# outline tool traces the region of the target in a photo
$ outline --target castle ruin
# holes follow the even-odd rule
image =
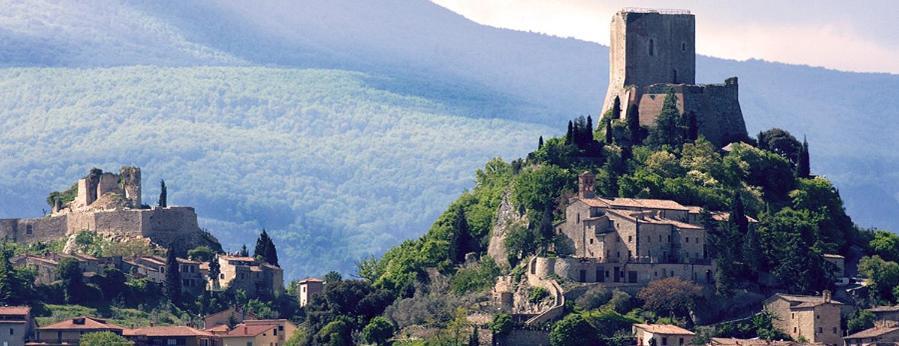
[[[152,207],[142,204],[141,193],[141,172],[139,167],[121,167],[119,175],[93,168],[88,175],[76,182],[74,191],[51,195],[53,207],[50,214],[37,218],[0,219],[0,239],[20,243],[46,242],[66,237],[79,232],[88,231],[124,236],[143,237],[163,246],[175,246],[176,250],[183,251],[201,245],[220,248],[217,240],[208,233],[200,229],[194,208],[181,206]],[[74,194],[73,198],[66,198],[66,194]]]
[[[653,126],[661,110],[667,93],[672,89],[677,99],[678,111],[682,114],[692,113],[696,116],[700,134],[719,147],[746,138],[747,133],[738,98],[738,82],[736,77],[728,78],[724,84],[697,85],[695,81],[695,17],[687,10],[658,10],[629,8],[615,13],[611,22],[609,84],[601,114],[606,114],[613,106],[615,98],[620,100],[622,118],[632,116],[630,107],[635,105],[642,126]]]

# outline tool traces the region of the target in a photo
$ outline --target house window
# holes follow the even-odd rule
[[[795,313],[791,313],[791,319],[795,319]]]
[[[9,330],[9,335],[14,335],[14,330],[15,329],[11,328]]]
[[[816,315],[816,319],[820,319],[820,315]]]
[[[667,337],[662,337],[662,345],[664,346],[668,344],[667,339]]]
[[[685,240],[686,243],[689,243],[690,242],[689,237],[686,237]]]
[[[276,329],[273,330],[273,335],[276,336],[278,335],[278,330]]]
[[[833,334],[837,334],[837,328],[835,327],[833,327]]]
[[[797,327],[794,327],[794,328],[793,332],[796,333],[797,333]]]
[[[682,338],[679,338],[679,345],[683,345],[684,343],[684,338],[680,337]]]
[[[27,225],[26,226],[26,233],[27,235],[31,235],[33,232],[33,225],[29,225],[31,224]]]
[[[823,329],[822,327],[818,327],[818,334],[822,334],[823,333]]]
[[[178,345],[177,344],[177,340],[172,338],[170,338],[166,340],[166,344],[170,346]]]
[[[629,235],[628,238],[628,242],[632,242],[633,241],[633,237]]]
[[[575,222],[579,224],[580,222],[580,215],[578,212],[577,217],[577,221]]]
[[[253,346],[253,342],[249,341],[248,341],[246,345],[247,346]]]
[[[650,56],[654,56],[654,41],[655,40],[651,39],[649,41],[649,52],[648,52]],[[664,343],[663,345],[665,345]]]
[[[686,52],[686,43],[684,42],[682,42],[681,46],[682,52]]]
[[[594,240],[594,239],[591,238],[589,241],[590,244],[593,244]]]

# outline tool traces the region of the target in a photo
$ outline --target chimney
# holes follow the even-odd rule
[[[594,187],[595,181],[595,175],[589,171],[585,171],[578,176],[578,197],[584,199],[590,199],[595,197]]]
[[[829,290],[824,290],[822,294],[824,302],[826,303],[830,303],[831,301],[831,291]]]

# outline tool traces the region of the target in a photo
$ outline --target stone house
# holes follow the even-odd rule
[[[323,281],[319,279],[315,278],[308,278],[298,282],[297,293],[298,294],[299,306],[303,307],[310,303],[312,298],[317,295],[321,293],[323,289]]]
[[[54,259],[47,257],[27,255],[19,258],[13,261],[14,266],[26,266],[34,270],[35,274],[34,285],[48,285],[58,280],[58,269],[59,263]]]
[[[636,340],[636,346],[685,346],[690,345],[695,334],[688,330],[674,325],[660,324],[634,324],[632,328],[633,334]]]
[[[176,258],[182,283],[181,288],[183,293],[192,294],[201,294],[205,289],[207,285],[207,279],[200,268],[202,262],[181,258]],[[142,256],[126,262],[129,263],[131,273],[141,277],[145,277],[154,282],[161,283],[165,282],[165,273],[167,269],[166,259],[159,256]]]
[[[875,320],[882,321],[899,321],[899,305],[894,306],[879,306],[868,309],[867,310],[871,312],[875,315]]]
[[[32,339],[35,325],[31,312],[31,308],[27,306],[4,306],[0,308],[0,344],[7,346],[24,346],[26,341]]]
[[[899,325],[892,321],[888,322],[879,321],[874,327],[850,335],[843,338],[846,346],[865,346],[887,344],[894,344],[899,343]]]
[[[228,330],[232,324],[238,324],[248,319],[256,319],[256,316],[250,313],[244,311],[238,307],[230,307],[226,309],[203,317],[203,325],[204,329],[212,329],[218,326],[226,326]]]
[[[571,200],[566,209],[566,220],[556,226],[556,232],[565,236],[565,244],[556,248],[558,253],[571,256],[547,262],[549,258],[536,262],[549,268],[529,268],[535,273],[544,269],[547,275],[554,274],[581,282],[645,284],[652,280],[675,276],[698,283],[711,284],[713,279],[713,269],[708,249],[707,232],[701,224],[691,223],[691,208],[669,200],[618,198],[601,198],[594,195],[594,174],[585,171],[578,178],[579,194]]]
[[[152,326],[133,329],[127,329],[123,331],[123,336],[133,342],[135,346],[165,346],[169,345],[186,346],[221,346],[220,338],[211,333],[186,326]]]
[[[108,323],[104,320],[90,317],[78,317],[72,319],[61,321],[50,325],[37,328],[37,341],[42,345],[78,345],[83,334],[98,332],[111,332],[119,335],[123,335],[124,328],[113,324]]]
[[[219,285],[224,289],[240,289],[245,291],[247,295],[252,297],[259,296],[265,296],[276,297],[283,293],[283,270],[276,266],[259,261],[255,258],[251,257],[224,255],[218,257],[220,268]]]
[[[776,317],[773,322],[773,326],[793,339],[801,342],[818,343],[830,346],[842,345],[841,310],[843,303],[831,299],[831,294],[828,290],[820,296],[791,295],[778,293],[764,301],[764,308]]]
[[[226,334],[220,336],[222,340],[223,346],[283,346],[288,339],[292,336],[296,329],[296,325],[289,321],[281,319],[282,320],[247,320],[236,326]]]
[[[202,262],[181,258],[177,258],[180,276],[182,281],[182,291],[190,294],[199,295],[206,289],[207,283],[206,276],[201,272],[200,267]]]

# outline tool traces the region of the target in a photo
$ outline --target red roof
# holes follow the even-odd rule
[[[123,331],[123,335],[128,336],[142,336],[155,337],[178,336],[198,336],[211,337],[213,334],[193,328],[185,326],[155,326],[153,327],[145,327],[133,329],[127,329]]]
[[[323,282],[323,280],[316,278],[307,278],[298,282],[299,284],[308,283],[318,282],[319,283]]]
[[[37,328],[41,330],[125,330],[122,327],[108,323],[105,320],[88,317],[79,317],[62,321],[46,326]]]
[[[234,328],[222,337],[239,337],[256,336],[261,334],[269,330],[276,328],[278,326],[275,324],[255,324],[253,325],[239,324]]]
[[[26,315],[30,313],[31,307],[27,306],[4,306],[0,308],[0,315]]]

